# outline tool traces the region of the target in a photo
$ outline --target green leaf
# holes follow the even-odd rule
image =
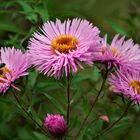
[[[123,35],[129,36],[129,32],[128,34],[127,30],[124,30],[126,29],[121,26],[122,25],[117,24],[117,22],[110,19],[107,20],[107,21],[110,26],[118,33],[122,35]]]
[[[86,116],[89,112],[89,108],[90,108],[88,100],[85,96],[83,99],[83,105],[82,103],[83,110]]]
[[[37,22],[37,14],[36,14],[34,9],[33,9],[29,3],[22,0],[20,0],[16,1],[20,4],[23,9],[22,13],[26,15],[26,18],[30,21],[34,23],[35,22]]]
[[[66,114],[66,112],[63,107],[59,102],[58,100],[57,100],[53,97],[46,93],[43,94],[53,103],[53,104],[61,113],[62,114]]]
[[[46,135],[45,137],[43,134],[37,132],[33,132],[33,133],[37,139],[37,140],[50,140],[48,138],[46,139]]]
[[[15,25],[14,26],[11,22],[11,24],[4,22],[0,21],[0,30],[2,31],[6,31],[10,32],[17,33],[24,35],[25,35],[25,32],[24,32],[19,28]]]
[[[93,81],[94,81],[98,80],[99,76],[100,76],[99,71],[97,67],[93,67],[95,68],[92,70],[92,77],[91,77]]]
[[[38,72],[34,71],[33,72],[29,72],[28,83],[29,81],[29,85],[32,89],[35,85],[37,80],[38,74]]]
[[[22,139],[23,140],[36,140],[32,133],[29,129],[21,128],[19,128],[17,129],[18,133],[18,138]]]
[[[48,21],[49,17],[49,16],[48,12],[47,7],[43,6],[43,9],[42,6],[37,6],[39,7],[35,7],[35,11],[39,14],[43,22],[44,22]]]

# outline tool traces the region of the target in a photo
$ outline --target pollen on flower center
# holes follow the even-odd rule
[[[68,35],[61,35],[57,37],[51,42],[51,45],[53,49],[57,50],[62,53],[68,53],[70,49],[71,50],[74,50],[78,47],[76,46],[78,43],[77,37],[76,39],[74,36]]]
[[[130,83],[130,87],[131,86],[136,90],[139,95],[140,93],[140,82],[136,80],[132,80]]]
[[[102,53],[103,55],[106,51],[106,47],[102,47]]]
[[[123,56],[121,52],[119,55],[117,48],[111,47],[111,50],[114,56],[121,58]]]
[[[112,47],[111,46],[111,50],[114,55],[118,54],[117,53],[117,49]]]
[[[112,52],[114,56],[119,57],[119,58],[123,56],[122,55],[121,53],[119,54],[117,50],[117,48],[110,46],[111,52]],[[104,54],[106,52],[107,48],[108,47],[102,47],[102,54]]]

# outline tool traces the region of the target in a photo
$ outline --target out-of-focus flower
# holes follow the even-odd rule
[[[67,130],[67,125],[65,121],[63,116],[58,114],[52,115],[53,114],[48,114],[46,118],[45,117],[44,125],[45,127],[52,136],[57,137],[63,137],[65,134]]]
[[[77,72],[77,66],[78,66],[82,69],[83,69],[82,62],[87,63],[85,64],[92,65],[93,63],[93,56],[94,58],[93,52],[99,51],[99,47],[97,47],[100,43],[99,31],[97,27],[95,27],[86,20],[76,19],[70,20],[66,20],[63,22],[57,19],[55,23],[50,21],[49,21],[43,25],[42,30],[41,28],[42,33],[36,32],[30,40],[29,45],[29,50],[32,60],[33,65],[37,67],[37,69],[41,72],[43,72],[49,76],[54,76],[55,78],[59,78],[65,73],[67,77],[71,71],[73,72]]]
[[[7,89],[11,86],[15,88],[16,88],[16,87],[13,82],[17,79],[22,76],[24,76],[28,74],[27,70],[30,66],[30,62],[29,59],[28,54],[25,54],[20,51],[20,50],[12,48],[1,48],[0,53],[0,92],[4,92],[3,93],[7,91]]]
[[[121,95],[123,95],[129,98],[136,103],[140,104],[140,73],[128,72],[120,71],[116,73],[111,75],[109,79],[109,83],[111,87],[112,90],[117,93]]]
[[[132,39],[130,39],[126,41],[125,40],[124,41],[125,37],[119,38],[121,39],[117,38],[120,36],[116,35],[113,39],[111,45],[107,44],[107,34],[102,40],[102,45],[101,49],[102,51],[100,53],[96,54],[96,56],[95,60],[99,61],[104,64],[107,68],[108,69],[112,69],[110,68],[114,67],[118,68],[122,70],[139,71],[140,69],[140,46],[138,44],[134,44]]]

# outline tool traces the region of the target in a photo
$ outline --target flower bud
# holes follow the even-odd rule
[[[58,114],[52,115],[54,114],[48,114],[45,119],[44,124],[45,127],[52,136],[57,137],[63,137],[65,134],[67,130],[67,125],[65,121],[63,116]]]

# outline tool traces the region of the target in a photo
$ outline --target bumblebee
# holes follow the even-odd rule
[[[2,68],[7,64],[4,63],[0,63],[0,68]]]
[[[1,70],[1,68],[2,68],[7,64],[3,63],[0,63],[0,74],[1,76],[3,74],[3,70]]]

